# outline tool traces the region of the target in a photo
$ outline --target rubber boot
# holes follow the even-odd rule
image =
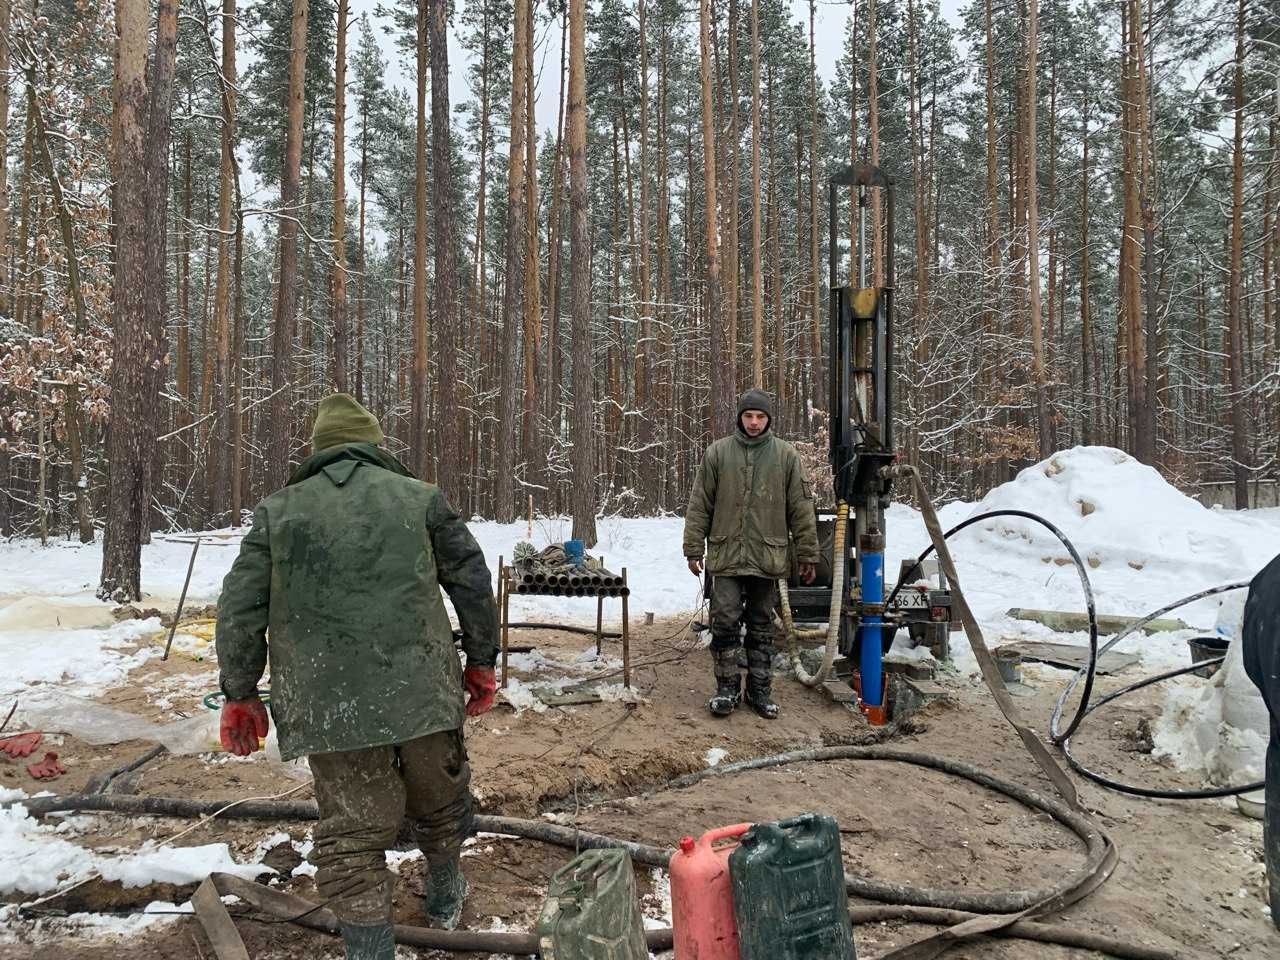
[[[462,915],[463,904],[468,892],[468,884],[460,868],[460,861],[456,857],[436,864],[428,864],[426,870],[426,893],[424,899],[424,910],[428,926],[448,930],[455,929]]]
[[[739,648],[734,646],[723,649],[713,649],[712,654],[717,687],[716,692],[708,702],[708,709],[713,716],[728,717],[739,704],[741,696],[741,683],[737,657]]]
[[[779,714],[779,706],[771,699],[772,649],[748,648],[746,652],[748,661],[748,670],[745,699],[758,715],[766,719],[775,719]]]
[[[341,931],[345,947],[346,960],[395,960],[395,942],[392,924],[388,921],[370,924],[354,923],[341,923]]]

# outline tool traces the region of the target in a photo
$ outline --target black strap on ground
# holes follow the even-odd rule
[[[959,613],[966,635],[983,677],[1005,719],[1010,723],[1039,767],[1070,806],[1079,810],[1078,796],[1074,783],[1022,717],[1007,690],[986,644],[979,626],[963,595],[955,565],[929,494],[917,469],[910,465],[895,465],[884,469],[889,476],[909,478],[914,482],[926,528],[938,556],[940,567],[951,588],[953,609]]]
[[[1078,793],[1070,777],[1024,720],[1008,692],[983,637],[978,623],[963,594],[955,565],[935,509],[919,471],[914,466],[903,464],[885,468],[885,475],[912,479],[917,493],[924,522],[951,590],[953,609],[958,613],[981,673],[999,708],[1039,767],[1073,811],[1080,812]],[[931,960],[959,941],[1000,930],[1024,919],[1058,911],[1088,895],[1108,878],[1118,862],[1118,851],[1108,839],[1105,857],[1096,870],[1074,889],[1029,906],[1015,914],[979,917],[962,923],[886,954],[881,960]]]

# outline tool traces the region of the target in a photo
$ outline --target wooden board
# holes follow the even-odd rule
[[[197,916],[219,960],[249,960],[249,955],[234,923],[222,901],[212,879],[206,877],[191,899]]]
[[[1040,662],[1066,669],[1079,669],[1088,663],[1089,648],[1076,645],[1027,640],[1004,644],[992,652],[997,656],[1002,652],[1017,652],[1026,661]],[[1140,658],[1135,654],[1108,651],[1099,658],[1096,672],[1102,676],[1117,673],[1137,663]]]

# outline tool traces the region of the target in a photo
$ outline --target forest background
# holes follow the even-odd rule
[[[821,457],[826,401],[827,177],[848,163],[876,163],[896,181],[896,435],[940,497],[974,497],[1054,449],[1081,443],[1120,446],[1182,487],[1227,480],[1245,504],[1249,485],[1280,473],[1280,316],[1277,312],[1280,82],[1280,11],[1256,0],[1013,0],[793,3],[782,0],[392,0],[355,14],[347,0],[0,0],[0,534],[104,538],[102,596],[138,596],[138,549],[152,531],[233,525],[305,455],[313,403],[333,388],[351,391],[386,424],[390,448],[470,517],[570,513],[589,542],[597,514],[679,511],[705,442],[730,429],[736,391],[759,384],[780,398],[779,430]],[[860,241],[857,208],[840,205],[840,276],[884,277],[883,199],[873,190]]]

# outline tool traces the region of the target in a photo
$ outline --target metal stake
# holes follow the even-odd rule
[[[197,537],[194,544],[183,586],[168,637],[162,660],[167,660],[183,608],[201,539]]]

